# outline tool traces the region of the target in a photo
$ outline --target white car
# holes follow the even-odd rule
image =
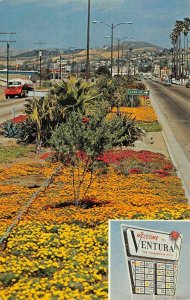
[[[172,83],[178,85],[182,84],[181,83],[180,80],[172,79]]]

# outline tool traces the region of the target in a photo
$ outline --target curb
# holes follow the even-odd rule
[[[160,109],[157,103],[159,101],[156,101],[157,97],[148,84],[147,85],[150,90],[153,97],[150,98],[153,107],[163,128],[163,131],[162,131],[165,142],[168,149],[169,154],[173,163],[177,170],[177,176],[181,178],[184,190],[185,190],[185,196],[186,196],[188,200],[188,204],[190,204],[190,163],[186,156],[185,155],[183,150],[179,143],[177,141],[167,122]]]

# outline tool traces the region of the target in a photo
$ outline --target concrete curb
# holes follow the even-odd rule
[[[151,92],[152,97],[151,98],[151,102],[154,109],[163,128],[163,136],[166,143],[166,145],[172,161],[177,170],[177,175],[181,178],[185,192],[185,194],[188,200],[189,205],[190,203],[190,163],[186,156],[185,155],[183,150],[179,143],[177,141],[167,122],[166,118],[163,115],[157,103],[157,97],[153,91],[148,84],[147,85]]]

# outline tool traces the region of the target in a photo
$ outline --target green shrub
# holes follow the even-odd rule
[[[97,158],[106,150],[111,149],[114,147],[131,145],[140,137],[142,132],[136,125],[135,121],[128,116],[123,117],[116,114],[110,120],[107,116],[108,108],[105,102],[98,102],[91,108],[87,117],[78,109],[71,112],[66,118],[65,123],[59,125],[52,135],[50,143],[55,151],[61,154],[60,159],[64,162],[64,158],[69,161],[72,167],[71,171],[73,179],[73,199],[75,204],[80,205],[82,198],[84,198],[96,176],[99,175],[98,171],[102,172],[102,165]],[[81,194],[82,186],[85,186],[85,191]],[[90,180],[86,181],[87,176],[90,172]]]

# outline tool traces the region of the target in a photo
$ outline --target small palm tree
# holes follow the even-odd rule
[[[94,84],[84,81],[80,81],[75,78],[77,77],[72,76],[67,80],[69,81],[64,81],[63,80],[61,84],[56,84],[52,90],[50,94],[50,97],[56,98],[56,99],[59,104],[63,109],[65,115],[70,111],[74,109],[79,109],[84,112],[89,103],[100,98],[101,94],[96,89]]]

